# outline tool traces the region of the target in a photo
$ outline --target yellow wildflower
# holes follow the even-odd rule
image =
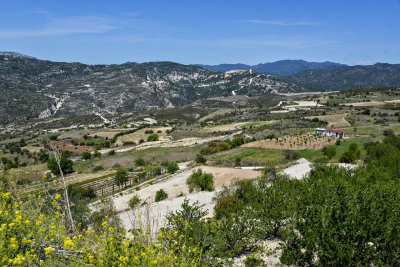
[[[50,247],[46,247],[44,250],[46,255],[49,254],[51,254],[55,249],[54,248],[49,246]]]

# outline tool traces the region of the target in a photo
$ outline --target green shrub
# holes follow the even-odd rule
[[[291,150],[285,150],[284,155],[285,159],[288,160],[297,160],[299,157],[300,156],[298,152]]]
[[[95,150],[93,154],[93,157],[101,157],[101,153],[97,150]]]
[[[239,197],[235,196],[226,196],[218,199],[214,208],[216,218],[219,219],[223,217],[229,216],[232,213],[238,211],[239,208],[242,203],[242,201]]]
[[[323,152],[324,155],[328,157],[328,159],[332,159],[336,154],[336,147],[334,146],[330,146],[328,147],[324,147]]]
[[[201,154],[197,154],[195,158],[195,162],[198,163],[205,163],[207,161],[205,157]]]
[[[104,167],[100,165],[96,166],[93,168],[94,173],[95,172],[99,171],[104,170]]]
[[[60,166],[62,171],[64,174],[69,173],[73,171],[73,162],[69,159],[63,156],[61,156],[60,162]],[[52,171],[52,173],[56,175],[60,175],[60,170],[56,160],[54,157],[52,157],[48,160],[47,165],[48,169]]]
[[[253,255],[248,255],[245,261],[245,266],[248,267],[259,267],[266,266],[263,260]]]
[[[113,169],[117,169],[121,168],[121,165],[117,163],[115,163],[112,167]]]
[[[128,206],[132,209],[136,208],[140,203],[141,201],[140,197],[138,195],[134,195],[128,202]]]
[[[135,162],[135,166],[145,166],[145,162],[144,159],[143,159],[140,157],[136,159]]]
[[[158,134],[152,134],[148,136],[147,141],[149,142],[158,141],[159,139],[159,138]]]
[[[109,156],[115,155],[115,150],[110,150],[108,153]]]
[[[179,170],[179,166],[178,166],[177,162],[168,162],[167,168],[167,172],[171,174],[174,173]]]
[[[159,202],[163,200],[168,198],[168,194],[162,189],[161,189],[157,191],[156,194],[155,198],[155,202]]]
[[[83,160],[87,160],[91,159],[91,155],[92,156],[90,152],[83,152],[82,154],[82,158]]]
[[[186,182],[189,187],[189,191],[192,192],[195,190],[202,191],[213,191],[214,189],[214,184],[213,175],[210,173],[206,173],[204,172],[200,169],[197,170],[192,172],[192,174],[188,177]]]

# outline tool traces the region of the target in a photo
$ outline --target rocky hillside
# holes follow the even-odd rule
[[[218,72],[191,65],[184,65],[168,62],[155,62],[139,64],[107,65],[87,65],[79,63],[65,63],[46,61],[11,53],[0,55],[0,123],[19,119],[45,117],[56,115],[89,114],[93,113],[102,114],[178,106],[188,104],[199,99],[216,96],[243,94],[261,94],[273,92],[285,92],[300,91],[304,88],[283,81],[277,77],[255,73],[250,70]]]
[[[335,67],[341,66],[345,66],[345,65],[328,61],[324,62],[310,62],[302,60],[281,60],[276,62],[266,63],[261,63],[256,65],[234,64],[207,65],[199,65],[206,68],[217,71],[227,71],[237,69],[251,69],[255,71],[260,73],[281,76],[291,75],[299,72],[304,70],[321,69],[329,69]]]
[[[360,66],[343,66],[325,70],[308,70],[289,76],[285,77],[285,80],[316,90],[338,90],[354,88],[390,87],[396,87],[400,86],[400,64],[392,64],[378,63],[374,65]]]

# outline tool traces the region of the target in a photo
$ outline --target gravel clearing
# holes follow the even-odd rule
[[[284,170],[280,173],[288,175],[290,178],[295,179],[301,179],[311,171],[312,167],[312,163],[307,160],[303,158],[301,158],[295,162],[295,165],[289,167]],[[356,164],[336,163],[332,164],[337,165],[340,167],[351,168],[355,168],[359,166]]]
[[[201,204],[206,204],[205,209],[208,213],[208,216],[212,216],[213,207],[215,203],[211,200],[220,187],[232,184],[235,180],[242,179],[253,179],[260,175],[260,171],[230,168],[206,166],[201,166],[196,168],[186,169],[179,173],[170,176],[151,185],[142,188],[136,191],[132,190],[122,196],[118,195],[113,199],[116,210],[120,212],[120,217],[125,228],[129,229],[136,225],[139,218],[138,214],[141,214],[140,221],[142,224],[148,226],[149,231],[156,233],[158,229],[164,225],[165,221],[165,217],[169,212],[179,210],[184,199],[188,198],[191,203],[197,201]],[[199,192],[190,194],[185,180],[191,175],[193,171],[200,168],[205,172],[214,174],[214,185],[217,191],[211,192]],[[136,193],[145,204],[134,211],[130,210],[127,204],[130,198]],[[154,202],[155,194],[160,189],[166,190],[169,199],[159,202]],[[184,197],[177,197],[183,193]]]

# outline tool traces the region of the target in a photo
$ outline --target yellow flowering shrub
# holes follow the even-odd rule
[[[66,226],[66,217],[63,213],[62,200],[61,196],[52,197],[47,203],[43,196],[31,195],[25,198],[21,199],[11,192],[0,192],[1,201],[0,212],[0,266],[22,266],[31,265],[35,267],[38,263],[42,266],[66,265],[71,266],[195,266],[202,265],[200,249],[187,249],[184,237],[165,231],[159,234],[156,240],[150,238],[149,234],[142,229],[136,229],[126,232],[108,224],[106,217],[101,231],[85,230],[75,233],[69,232]]]

